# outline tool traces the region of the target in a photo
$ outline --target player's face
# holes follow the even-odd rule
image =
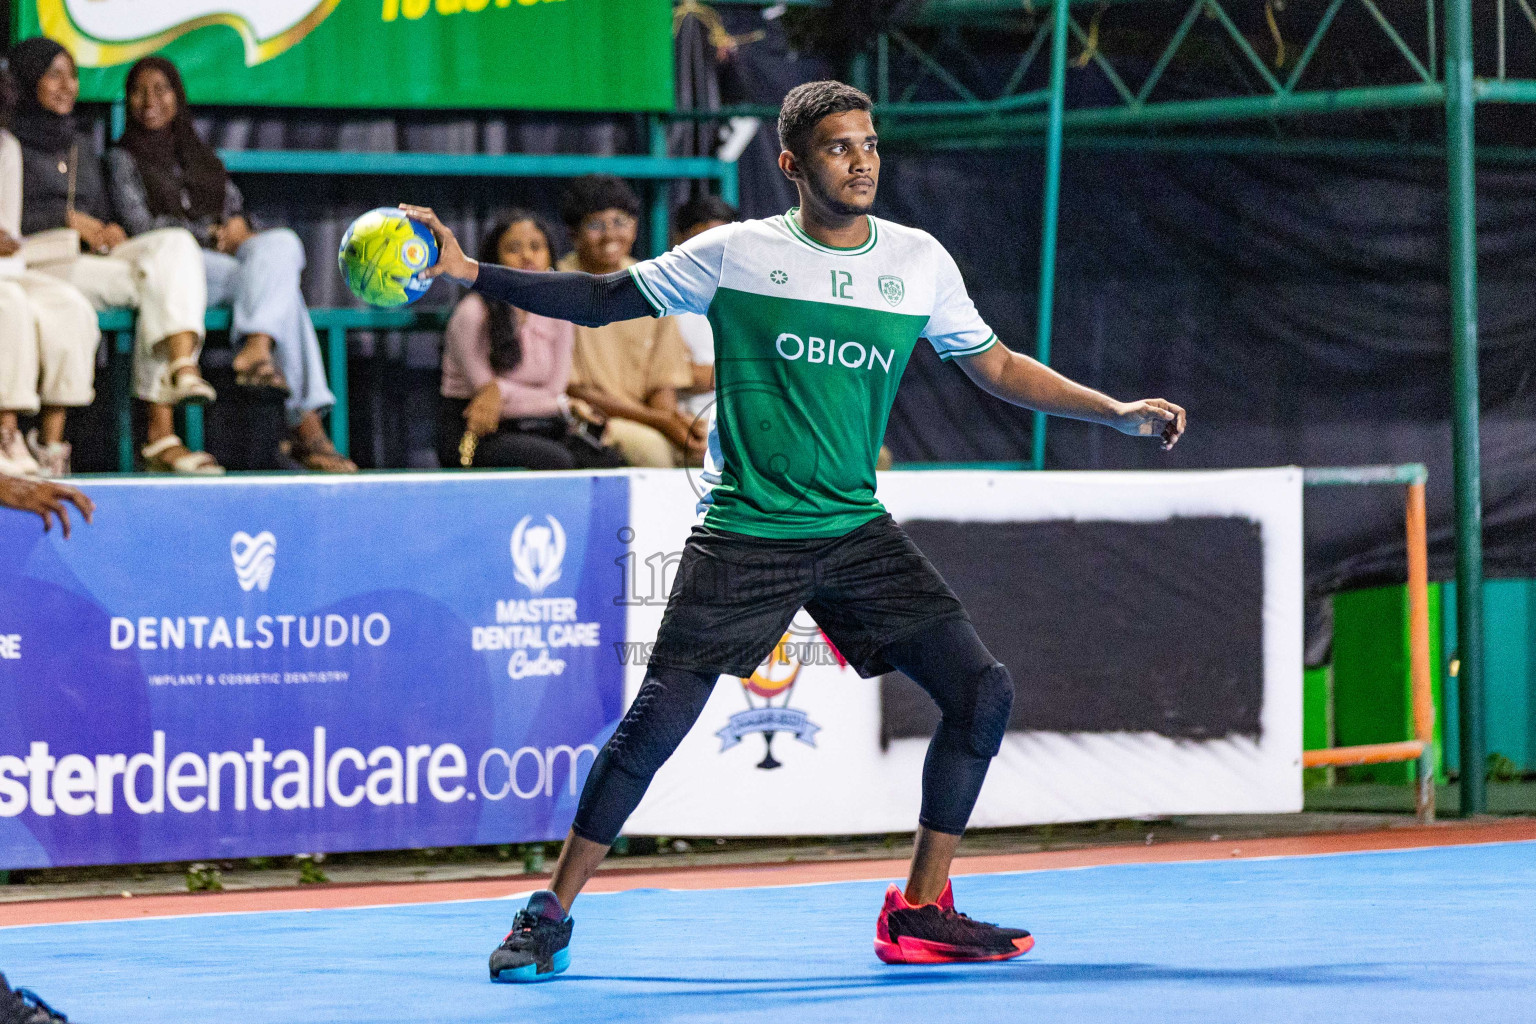
[[[552,262],[548,244],[543,232],[533,221],[514,222],[502,235],[497,245],[498,261],[503,265],[517,269],[535,271],[546,271],[551,268]]]
[[[877,187],[880,165],[876,134],[868,111],[847,111],[825,117],[816,126],[798,162],[808,189],[829,211],[846,216],[864,214],[873,206]]]

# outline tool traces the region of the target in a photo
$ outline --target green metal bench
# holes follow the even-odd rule
[[[397,309],[314,308],[309,312],[317,331],[323,335],[328,382],[336,400],[329,419],[330,436],[340,454],[349,455],[347,348],[348,330],[443,329],[450,310],[405,308]],[[109,382],[117,436],[118,470],[132,473],[135,466],[131,411],[133,338],[135,322],[133,310],[113,309],[101,312],[97,318],[103,334],[112,340],[109,349]],[[190,449],[201,450],[203,443],[203,419],[201,407],[189,404],[184,410],[184,439]],[[215,307],[206,313],[205,326],[209,331],[227,330],[230,325],[230,311]]]

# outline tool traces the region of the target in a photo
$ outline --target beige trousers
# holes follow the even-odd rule
[[[130,239],[105,256],[84,255],[62,266],[57,273],[80,290],[97,310],[125,306],[138,311],[134,360],[134,395],[147,402],[163,404],[170,383],[165,371],[170,358],[161,342],[173,334],[193,332],[198,340],[192,355],[200,355],[207,301],[206,282],[200,247],[191,233],[177,227],[150,231]]]
[[[80,291],[54,277],[31,271],[18,278],[0,279],[0,410],[33,414],[41,407],[80,407],[92,403],[95,356],[100,337],[95,312]]]
[[[675,468],[683,464],[678,450],[668,438],[657,429],[635,421],[614,417],[607,422],[603,438],[604,443],[616,447],[630,466],[657,468]]]

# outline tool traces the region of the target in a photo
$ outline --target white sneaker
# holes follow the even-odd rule
[[[26,443],[18,429],[6,427],[0,429],[0,471],[10,475],[37,479],[43,476],[42,468],[29,451]]]
[[[41,474],[46,477],[55,479],[69,476],[71,472],[72,445],[63,441],[44,444],[39,440],[36,428],[28,432],[26,439],[26,447],[40,467]]]

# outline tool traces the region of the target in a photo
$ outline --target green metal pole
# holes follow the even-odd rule
[[[349,457],[349,386],[347,360],[347,333],[344,326],[331,326],[327,331],[328,359],[327,371],[329,382],[335,401],[330,413],[329,422],[331,441],[340,455]]]
[[[203,409],[201,405],[188,403],[182,407],[184,428],[183,433],[183,439],[187,448],[191,451],[196,452],[203,450],[205,441],[204,420]]]
[[[670,199],[670,189],[667,181],[657,180],[651,184],[650,219],[650,250],[653,257],[665,253],[670,246],[669,229]],[[650,157],[663,159],[667,154],[666,126],[658,115],[652,114],[648,118]]]
[[[1204,126],[1219,122],[1314,114],[1325,115],[1348,111],[1441,107],[1446,101],[1446,89],[1439,83],[1421,83],[1195,100],[1162,101],[1138,106],[1124,104],[1074,109],[1065,118],[1072,131],[1136,128],[1181,124]],[[954,120],[940,125],[905,121],[882,130],[882,142],[926,141],[968,134],[1019,135],[1047,130],[1051,113],[1047,112],[995,117],[980,121]],[[1501,88],[1499,95],[1519,96],[1519,89]]]
[[[1450,284],[1452,330],[1453,452],[1456,523],[1457,612],[1459,673],[1460,814],[1468,816],[1486,812],[1482,605],[1483,589],[1480,471],[1474,136],[1475,101],[1473,90],[1471,0],[1449,0],[1445,11]]]
[[[1069,16],[1068,0],[1055,0],[1052,17],[1051,62],[1051,83],[1049,104],[1037,322],[1036,359],[1049,366],[1050,356],[1059,201]],[[1032,441],[1032,467],[1037,470],[1044,469],[1046,442],[1046,414],[1036,410],[1033,420]]]
[[[739,206],[739,177],[737,163],[722,164],[720,179],[720,195],[723,200],[733,206]]]
[[[132,390],[132,372],[131,365],[134,337],[132,331],[120,330],[113,334],[112,364],[114,381],[113,394],[114,415],[116,430],[118,472],[129,473],[134,472],[135,460],[131,398]]]

